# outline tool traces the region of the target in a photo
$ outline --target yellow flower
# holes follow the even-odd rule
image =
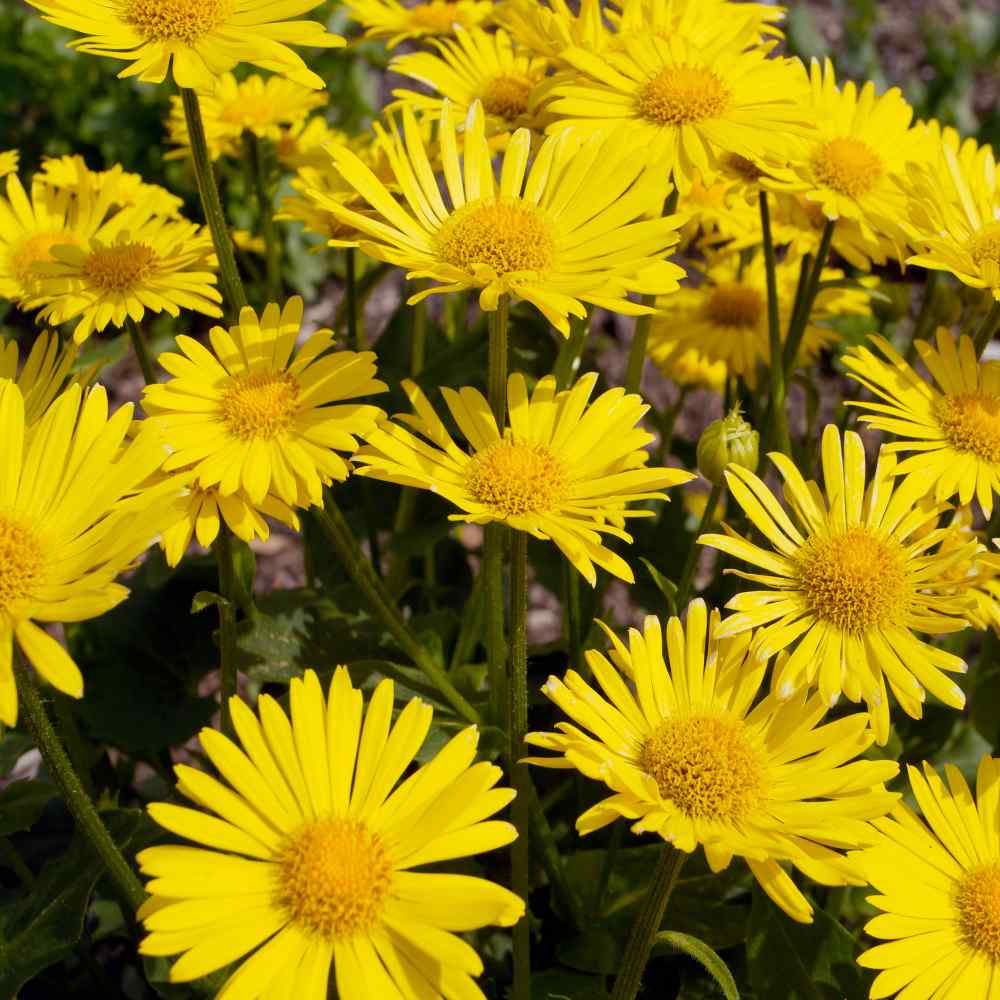
[[[500,296],[508,293],[533,304],[560,332],[569,335],[569,315],[585,316],[584,301],[629,316],[652,311],[627,299],[629,292],[660,294],[673,291],[684,271],[661,258],[677,241],[678,217],[643,218],[662,207],[663,187],[659,171],[613,136],[600,134],[586,140],[569,133],[546,139],[528,167],[532,133],[523,128],[513,134],[504,153],[497,182],[480,104],[474,105],[465,131],[463,164],[459,159],[454,126],[447,105],[442,111],[439,138],[447,199],[442,197],[413,113],[403,108],[403,135],[387,136],[387,150],[406,208],[346,145],[330,148],[338,170],[381,217],[373,219],[317,194],[317,203],[370,238],[359,244],[366,254],[409,269],[409,278],[427,277],[443,282],[409,299],[411,303],[430,294],[478,287],[483,310],[496,310]]]
[[[50,331],[40,333],[34,342],[23,366],[19,372],[19,350],[16,342],[0,335],[0,382],[7,380],[16,382],[23,398],[24,422],[27,429],[33,427],[47,411],[55,398],[66,388],[77,353],[76,345],[71,343],[63,347],[57,334]],[[88,373],[73,380],[83,385],[89,382],[94,373]]]
[[[763,537],[765,548],[733,532],[701,535],[699,541],[760,568],[761,572],[727,571],[770,589],[743,591],[726,605],[735,612],[720,625],[719,636],[734,636],[756,629],[755,650],[764,659],[785,648],[794,650],[773,676],[774,690],[783,697],[817,682],[823,702],[832,706],[842,692],[852,701],[865,700],[880,744],[884,744],[890,731],[886,681],[906,714],[919,719],[926,689],[952,708],[964,707],[964,692],[942,671],[965,672],[965,661],[916,637],[916,631],[938,635],[964,629],[969,599],[949,595],[945,573],[977,548],[976,542],[944,552],[934,551],[947,529],[924,530],[948,505],[918,503],[928,494],[929,478],[917,473],[895,484],[895,457],[883,449],[867,490],[864,447],[858,434],[846,432],[843,443],[835,425],[827,425],[821,440],[826,498],[815,483],[807,483],[791,461],[779,453],[769,455],[785,481],[784,492],[795,521],[790,518],[765,483],[744,468],[732,467],[725,474],[731,494]]]
[[[874,821],[882,836],[878,844],[855,855],[856,864],[877,893],[867,900],[882,912],[866,925],[867,934],[884,942],[863,953],[858,960],[862,967],[880,970],[871,987],[871,997],[932,997],[936,1000],[986,1000],[996,995],[1000,966],[1000,761],[985,755],[978,765],[975,800],[957,767],[945,765],[946,783],[926,761],[922,773],[912,765],[908,770],[911,788],[923,815],[923,821],[901,802],[889,817]]]
[[[885,446],[887,453],[914,452],[897,466],[897,475],[919,470],[931,477],[931,488],[938,501],[957,495],[962,506],[976,498],[988,518],[992,514],[994,493],[1000,492],[1000,362],[978,362],[970,338],[963,336],[957,346],[951,333],[943,327],[937,331],[937,348],[920,339],[915,344],[930,377],[920,376],[884,338],[874,335],[871,340],[883,359],[866,347],[857,347],[843,358],[849,374],[873,393],[877,401],[850,401],[864,412],[860,419],[873,427],[894,434],[899,439]]]
[[[516,373],[508,379],[509,424],[501,433],[484,398],[476,389],[441,390],[451,414],[471,447],[471,455],[457,446],[419,388],[408,380],[402,384],[416,412],[385,423],[366,436],[367,444],[355,455],[359,474],[435,492],[461,510],[449,519],[481,524],[497,522],[554,542],[592,586],[596,581],[595,564],[631,583],[635,579],[625,561],[602,544],[602,534],[632,542],[624,527],[626,518],[651,515],[652,511],[628,509],[629,502],[666,498],[661,490],[693,479],[692,474],[676,468],[648,468],[645,447],[654,437],[636,425],[648,409],[639,396],[613,388],[588,404],[598,376],[586,374],[569,390],[557,393],[552,375],[540,380],[529,397],[524,377]]]
[[[149,490],[142,485],[161,463],[164,454],[157,434],[140,432],[131,443],[126,439],[132,422],[132,404],[126,404],[109,417],[107,395],[100,386],[84,395],[80,386],[73,386],[56,399],[33,428],[27,428],[24,397],[15,382],[0,379],[0,423],[4,444],[0,485],[0,722],[13,726],[17,719],[17,696],[12,668],[13,642],[42,677],[63,693],[79,698],[84,690],[81,672],[64,648],[35,622],[76,622],[99,616],[125,599],[129,591],[114,581],[153,541],[168,517],[176,489],[169,484]]]
[[[627,38],[621,50],[595,54],[579,47],[564,51],[561,58],[583,77],[554,86],[547,110],[560,119],[548,127],[550,132],[604,130],[613,125],[625,125],[619,141],[633,155],[649,155],[673,180],[683,196],[697,179],[710,184],[719,169],[719,160],[734,153],[759,166],[785,162],[812,125],[805,100],[806,80],[800,61],[769,56],[766,46],[747,50],[744,20],[717,21],[712,35],[697,43],[683,33],[663,39],[649,34]]]
[[[328,33],[321,23],[289,19],[319,6],[322,0],[117,0],[113,5],[103,0],[27,0],[52,23],[85,35],[69,44],[83,52],[131,62],[118,74],[120,78],[135,76],[144,82],[162,83],[170,69],[178,87],[212,90],[217,78],[244,61],[319,90],[326,85],[289,46],[334,47],[345,45],[344,39]]]
[[[242,310],[239,324],[228,331],[218,326],[210,331],[211,352],[189,336],[177,336],[180,353],[162,353],[158,363],[175,378],[144,388],[143,408],[160,427],[171,450],[163,471],[192,469],[194,482],[203,489],[216,487],[223,498],[243,491],[252,505],[261,506],[269,494],[290,507],[322,504],[322,486],[347,477],[350,466],[336,451],[354,452],[357,437],[371,431],[382,414],[376,407],[349,401],[387,388],[375,378],[375,354],[346,351],[326,353],[333,344],[332,330],[318,330],[296,350],[303,314],[302,298],[292,297],[281,310],[272,302],[259,317],[250,307]]]
[[[239,744],[208,728],[200,733],[202,747],[226,783],[187,765],[177,765],[178,790],[199,808],[154,802],[148,809],[155,822],[198,846],[153,846],[137,856],[150,896],[139,912],[148,933],[140,948],[145,955],[181,955],[170,971],[171,982],[186,982],[242,959],[218,995],[219,1000],[250,1000],[279,991],[304,1000],[327,996],[331,963],[340,1000],[417,997],[423,1000],[484,999],[473,978],[483,971],[478,954],[458,934],[494,924],[510,927],[524,914],[524,902],[505,888],[479,877],[420,868],[493,850],[516,839],[513,825],[490,818],[511,801],[514,792],[496,786],[503,772],[488,762],[473,763],[479,736],[474,726],[455,734],[430,761],[399,783],[430,731],[432,708],[414,697],[392,723],[394,683],[382,680],[364,712],[362,691],[353,688],[346,668],[337,667],[326,698],[314,671],[290,683],[290,720],[271,696],[260,696],[257,716],[238,697],[229,701]]]
[[[743,2],[735,3],[730,0],[611,0],[621,11],[609,10],[607,15],[614,32],[610,44],[621,46],[627,38],[651,34],[667,39],[679,33],[690,35],[699,30],[708,36],[718,33],[720,24],[726,24],[729,29],[743,18],[747,23],[742,27],[742,34],[753,44],[784,36],[779,24],[786,17],[784,8],[766,3]]]
[[[344,141],[344,133],[329,126],[321,115],[316,115],[282,129],[276,140],[276,151],[280,163],[289,170],[297,170],[305,166],[314,167],[328,166],[331,160],[324,148],[327,144]]]
[[[600,0],[581,0],[577,8],[562,0],[504,0],[496,6],[494,20],[507,30],[520,46],[534,54],[551,61],[555,64],[565,66],[560,57],[565,50],[579,46],[595,53],[606,47],[609,37],[609,30],[603,19]]]
[[[654,319],[652,328],[658,332],[650,338],[648,356],[666,377],[682,387],[703,387],[718,392],[723,392],[727,376],[726,364],[722,361],[713,360],[695,347],[684,348],[664,335],[664,324],[662,320]]]
[[[84,244],[55,245],[50,251],[51,261],[34,263],[31,274],[37,279],[37,303],[45,305],[38,319],[60,324],[79,318],[73,336],[77,344],[111,324],[121,329],[129,318],[139,323],[147,310],[178,316],[182,307],[214,317],[221,316],[221,295],[216,288],[215,257],[209,234],[187,220],[150,216],[144,208],[138,206],[116,214]]]
[[[939,550],[944,553],[962,548],[963,558],[949,568],[943,576],[943,582],[949,584],[948,593],[971,599],[972,604],[965,614],[971,625],[978,630],[993,628],[1000,636],[1000,553],[986,550],[981,534],[973,529],[973,517],[971,508],[963,507],[956,510],[946,528],[947,532],[940,543]],[[978,548],[970,553],[969,541],[980,542]]]
[[[546,62],[516,51],[508,35],[501,29],[493,35],[475,27],[469,31],[456,27],[454,40],[435,41],[439,53],[418,52],[396,57],[390,64],[390,72],[414,79],[437,92],[432,96],[406,89],[395,89],[393,94],[398,104],[407,104],[416,111],[430,112],[439,117],[445,101],[449,101],[456,118],[464,119],[475,101],[481,102],[489,132],[502,132],[522,127],[539,129],[544,122],[538,108],[546,75]]]
[[[233,73],[224,73],[218,77],[214,85],[199,95],[200,104],[210,156],[215,159],[222,155],[242,157],[242,133],[247,130],[259,138],[277,141],[282,137],[285,126],[301,126],[311,111],[329,103],[329,94],[280,76],[263,77],[254,73],[239,83]],[[171,143],[181,148],[169,154],[172,158],[190,155],[190,142],[181,97],[171,97],[171,109],[167,124]]]
[[[18,169],[19,157],[19,152],[15,150],[0,151],[0,178],[14,172]]]
[[[825,885],[861,884],[843,850],[872,844],[877,836],[867,821],[886,814],[898,796],[882,786],[899,771],[896,762],[858,759],[875,739],[862,712],[819,726],[827,708],[817,696],[800,692],[784,702],[769,694],[754,704],[768,664],[754,655],[750,636],[717,639],[718,614],[698,599],[688,606],[686,623],[671,617],[664,635],[658,618],[646,617],[643,632],[629,630],[627,646],[605,627],[612,644],[611,661],[593,649],[584,654],[600,693],[572,669],[562,681],[552,676],[541,689],[572,721],[557,723],[558,732],[530,733],[525,741],[559,755],[528,760],[539,766],[576,769],[590,779],[604,783],[614,793],[580,815],[576,825],[581,834],[591,833],[623,817],[631,821],[633,833],[653,833],[687,854],[701,846],[712,871],[722,871],[736,855],[745,859],[761,887],[793,920],[810,922],[813,908],[781,866],[785,861]]]
[[[403,40],[452,35],[456,25],[468,29],[486,24],[491,18],[494,8],[493,0],[418,0],[407,7],[397,0],[345,0],[348,16],[365,28],[364,37],[368,39],[385,39],[390,50]]]
[[[758,253],[741,267],[738,255],[730,254],[710,259],[703,283],[696,287],[686,287],[658,302],[659,311],[651,323],[650,350],[653,358],[665,351],[695,349],[709,363],[722,363],[730,373],[741,376],[751,388],[756,387],[759,367],[770,364],[770,355],[765,263],[762,253]],[[836,341],[838,335],[823,323],[838,315],[867,315],[870,311],[869,297],[862,291],[828,287],[821,292],[811,313],[797,361],[798,366],[809,363],[821,349]],[[799,276],[799,261],[786,259],[777,265],[781,330],[787,329]],[[844,277],[841,271],[824,268],[824,281]]]

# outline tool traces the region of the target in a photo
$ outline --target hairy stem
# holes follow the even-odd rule
[[[770,407],[773,424],[772,431],[776,447],[786,454],[791,454],[791,448],[786,409],[786,388],[780,325],[775,253],[771,227],[767,191],[761,190],[759,194],[759,203],[767,286],[767,303],[770,359],[769,367],[770,389]]]
[[[157,382],[147,342],[140,326],[131,316],[126,316],[126,326],[131,343],[146,384],[149,385]]]

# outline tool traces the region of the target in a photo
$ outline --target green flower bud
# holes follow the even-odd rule
[[[723,480],[724,469],[731,463],[755,471],[759,460],[759,434],[742,417],[737,406],[725,417],[715,421],[708,426],[699,440],[697,448],[697,464],[702,475],[713,484],[720,484]]]

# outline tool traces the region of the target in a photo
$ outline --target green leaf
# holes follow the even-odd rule
[[[30,829],[37,820],[45,806],[57,793],[56,788],[47,782],[32,780],[25,780],[12,783],[0,793],[0,837]]]
[[[190,610],[191,614],[197,614],[206,609],[212,607],[227,607],[230,603],[226,598],[217,593],[210,591],[199,591],[193,596]]]
[[[654,582],[666,600],[668,613],[672,616],[677,615],[676,599],[678,590],[676,584],[667,578],[645,557],[640,557],[640,561],[646,568]]]
[[[727,1000],[739,1000],[739,994],[736,983],[727,965],[713,949],[699,939],[690,935],[672,931],[658,933],[654,946],[661,944],[666,945],[689,956],[703,966],[719,986]]]

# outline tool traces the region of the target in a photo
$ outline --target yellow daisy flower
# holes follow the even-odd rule
[[[320,5],[321,0],[117,0],[113,5],[104,0],[28,0],[49,22],[87,36],[69,43],[80,51],[130,62],[118,75],[161,84],[170,70],[178,87],[211,90],[217,78],[244,61],[319,90],[326,85],[289,46],[334,47],[345,45],[344,39],[327,32],[321,23],[291,19]]]
[[[509,294],[532,303],[563,335],[569,335],[569,315],[586,316],[585,302],[632,316],[652,310],[627,299],[628,293],[661,294],[676,290],[682,269],[662,258],[676,242],[680,217],[644,218],[662,207],[663,187],[660,172],[611,135],[599,134],[586,140],[570,133],[546,139],[529,165],[532,132],[523,128],[514,133],[506,148],[497,182],[480,105],[475,104],[466,126],[463,162],[459,159],[454,126],[447,105],[441,113],[439,140],[448,201],[442,197],[413,113],[403,108],[403,132],[387,137],[386,151],[406,203],[406,208],[346,145],[330,148],[337,168],[381,218],[372,218],[319,195],[315,201],[368,237],[359,244],[367,255],[407,268],[409,278],[429,278],[442,282],[409,299],[412,303],[429,294],[479,288],[481,309],[495,311],[501,295]]]
[[[419,0],[407,6],[396,0],[343,0],[349,17],[363,27],[365,39],[384,39],[390,49],[404,40],[453,35],[456,25],[468,29],[489,23],[495,6],[492,0]]]
[[[897,475],[919,470],[932,477],[931,488],[938,501],[957,495],[962,506],[976,498],[988,518],[992,514],[994,493],[1000,492],[1000,362],[978,362],[971,339],[964,335],[957,346],[951,333],[944,327],[938,329],[936,347],[921,339],[915,345],[931,378],[920,376],[882,336],[870,337],[882,358],[866,347],[857,347],[843,358],[848,374],[872,392],[877,399],[848,402],[864,412],[860,420],[899,438],[884,447],[888,453],[915,453],[898,464]]]
[[[321,115],[315,115],[300,122],[281,129],[280,134],[275,141],[278,160],[287,170],[297,170],[303,167],[321,167],[330,165],[330,158],[324,147],[329,144],[344,141],[344,133],[331,127]]]
[[[160,427],[171,450],[163,471],[193,469],[193,480],[203,489],[216,487],[223,498],[235,495],[242,489],[252,504],[261,506],[269,494],[289,506],[321,505],[323,486],[347,477],[350,467],[337,451],[354,452],[357,437],[372,431],[383,413],[374,406],[349,401],[386,390],[385,384],[375,379],[375,354],[344,351],[329,353],[335,335],[329,330],[316,331],[296,351],[303,315],[303,299],[293,296],[280,311],[278,305],[271,302],[259,317],[249,306],[241,311],[239,326],[210,330],[211,352],[189,336],[177,336],[180,353],[162,353],[158,363],[175,378],[144,388],[143,408]]]
[[[807,483],[788,457],[776,452],[769,455],[783,478],[793,521],[764,482],[746,469],[730,466],[725,475],[734,501],[740,505],[769,547],[763,547],[727,528],[725,534],[704,534],[697,540],[762,569],[763,573],[726,570],[769,589],[743,591],[726,604],[734,612],[721,623],[719,636],[734,636],[756,629],[755,648],[762,658],[790,647],[792,653],[773,675],[774,690],[784,697],[807,685],[817,684],[824,703],[833,705],[842,692],[852,701],[865,700],[880,744],[888,739],[889,721],[886,681],[906,714],[919,719],[926,689],[952,708],[964,707],[964,693],[943,671],[966,672],[965,661],[916,637],[916,631],[939,635],[964,629],[969,599],[950,595],[944,576],[950,567],[975,551],[976,542],[945,552],[935,551],[947,529],[923,530],[947,508],[947,504],[918,504],[928,494],[929,478],[916,473],[895,484],[895,457],[883,449],[866,490],[865,450],[858,434],[847,432],[842,443],[836,425],[827,425],[821,440],[826,498],[814,482]]]
[[[768,56],[768,47],[745,49],[745,23],[738,19],[716,21],[712,35],[698,45],[682,32],[664,39],[648,34],[628,38],[621,50],[596,54],[579,47],[562,52],[562,59],[584,77],[552,87],[553,99],[545,108],[560,119],[548,127],[550,132],[606,129],[619,124],[627,127],[621,142],[634,154],[639,149],[669,172],[683,196],[697,178],[709,184],[718,171],[721,157],[734,153],[755,164],[783,163],[812,126],[806,100],[806,79],[800,61]]]
[[[27,428],[33,427],[47,411],[55,398],[66,388],[77,353],[76,345],[72,343],[62,346],[58,335],[47,330],[36,337],[24,365],[19,372],[20,351],[16,342],[0,335],[0,380],[15,381],[23,397],[24,421]],[[82,385],[89,381],[89,374],[74,380]]]
[[[304,1000],[326,997],[331,963],[340,1000],[484,998],[473,978],[484,968],[474,949],[458,934],[491,925],[511,926],[524,914],[524,902],[505,888],[479,877],[420,868],[497,849],[516,839],[512,824],[491,818],[511,801],[514,791],[496,786],[503,771],[489,762],[474,763],[478,740],[476,726],[460,731],[427,763],[399,782],[429,733],[433,709],[414,697],[392,723],[394,687],[389,679],[376,686],[365,712],[362,691],[354,688],[345,667],[337,667],[326,697],[313,670],[290,683],[290,720],[272,697],[261,695],[256,716],[238,697],[229,701],[239,744],[208,728],[200,733],[202,747],[226,783],[186,765],[177,765],[178,790],[199,808],[156,802],[148,807],[155,822],[198,846],[153,846],[137,855],[150,897],[139,912],[149,934],[139,948],[145,955],[181,955],[170,971],[171,982],[186,982],[242,959],[218,995],[218,1000],[250,1000],[279,992]]]
[[[178,316],[182,307],[214,317],[221,316],[221,295],[216,287],[215,256],[208,232],[185,220],[151,216],[139,206],[116,214],[83,245],[57,245],[50,249],[51,260],[34,263],[31,274],[37,279],[36,303],[45,305],[38,318],[58,325],[79,318],[72,337],[78,343],[111,324],[121,329],[129,318],[139,322],[148,310]]]
[[[608,19],[615,34],[609,44],[621,46],[628,37],[652,34],[662,38],[669,38],[679,33],[692,34],[697,27],[708,34],[714,33],[722,22],[732,24],[742,17],[749,23],[742,29],[750,44],[758,44],[770,38],[781,38],[784,34],[779,26],[785,17],[784,7],[763,3],[744,2],[734,3],[730,0],[612,0],[620,11],[608,10]]]
[[[870,997],[931,998],[938,1000],[994,1000],[1000,985],[1000,761],[985,755],[979,762],[974,799],[958,768],[945,764],[945,780],[925,761],[922,772],[909,766],[910,787],[923,814],[923,820],[903,804],[897,805],[891,817],[874,821],[882,836],[878,844],[854,855],[858,868],[878,894],[867,898],[881,913],[866,924],[867,934],[884,941],[860,955],[859,965],[880,971],[871,988]]]
[[[281,138],[285,126],[302,125],[310,112],[329,103],[329,94],[280,76],[271,76],[266,79],[255,73],[239,82],[232,73],[224,73],[217,78],[214,87],[198,94],[209,152],[213,160],[223,156],[242,157],[242,133],[248,131],[260,138],[276,141]],[[170,143],[181,148],[168,154],[172,158],[190,155],[190,139],[181,97],[175,95],[171,100],[171,108],[167,123]]]
[[[416,111],[430,112],[439,117],[445,101],[449,101],[457,118],[464,119],[475,101],[481,102],[489,132],[504,132],[520,127],[539,129],[543,123],[538,107],[546,77],[546,61],[515,50],[508,34],[501,29],[494,34],[475,28],[469,31],[456,27],[454,40],[435,41],[438,53],[418,52],[396,57],[388,67],[395,74],[417,80],[437,93],[433,96],[402,88],[393,90],[397,105],[406,104]]]
[[[604,19],[600,0],[581,0],[578,5],[572,6],[565,0],[504,0],[496,6],[494,21],[508,31],[520,46],[534,54],[550,61],[555,65],[566,67],[559,57],[568,49],[578,46],[596,53],[605,48],[610,37],[609,27]]]
[[[770,364],[770,355],[765,264],[762,252],[741,267],[738,255],[730,254],[709,260],[703,283],[696,287],[685,287],[658,302],[659,312],[652,320],[650,332],[650,351],[653,356],[674,350],[695,349],[709,363],[722,363],[731,374],[741,376],[751,388],[756,388],[759,368]],[[810,316],[798,358],[798,365],[808,364],[820,350],[838,340],[836,333],[823,323],[838,315],[866,315],[870,313],[870,300],[865,293],[854,289],[828,288],[820,292]],[[799,277],[799,262],[793,259],[786,259],[777,265],[781,329],[786,329]],[[824,269],[823,280],[837,280],[844,274],[837,269]]]
[[[15,150],[0,151],[0,178],[17,171],[19,162],[19,153],[16,149]]]
[[[0,722],[13,726],[17,719],[17,696],[12,664],[14,642],[39,674],[60,691],[77,698],[83,694],[82,674],[62,645],[35,622],[76,622],[99,616],[127,598],[128,590],[114,580],[153,542],[174,503],[175,488],[168,484],[152,490],[142,486],[164,459],[158,435],[140,432],[132,442],[127,441],[133,407],[128,403],[109,416],[107,394],[99,386],[84,395],[80,386],[73,386],[56,399],[33,428],[27,427],[24,397],[15,382],[4,379],[0,381],[0,426],[4,443],[0,496]]]
[[[685,348],[661,335],[650,337],[648,356],[656,365],[666,378],[683,387],[702,387],[721,393],[724,389],[727,376],[727,368],[724,362],[710,359],[707,355],[693,347]],[[662,322],[654,319],[652,327],[662,333]]]
[[[972,603],[965,614],[973,628],[980,630],[991,628],[1000,635],[1000,553],[986,549],[980,533],[974,530],[971,507],[963,507],[956,510],[939,545],[939,551],[944,553],[962,548],[963,558],[948,569],[942,579],[949,584],[948,593],[971,599]],[[969,541],[979,542],[979,547],[970,554]]]
[[[527,734],[526,742],[559,755],[527,759],[533,765],[577,770],[590,779],[604,783],[614,793],[580,815],[575,826],[584,835],[625,817],[636,834],[653,833],[687,854],[701,846],[714,873],[726,869],[735,855],[744,858],[764,891],[792,918],[803,923],[812,920],[812,907],[780,864],[789,862],[815,881],[830,885],[862,884],[842,851],[871,844],[876,836],[868,821],[886,814],[898,796],[882,786],[899,771],[896,762],[858,759],[875,740],[862,712],[820,726],[826,707],[818,697],[800,692],[784,702],[769,694],[754,704],[768,665],[755,655],[749,635],[717,639],[718,613],[697,599],[688,606],[686,623],[671,617],[664,633],[658,618],[646,617],[643,630],[630,629],[627,645],[604,626],[613,647],[609,659],[593,649],[584,654],[600,691],[571,669],[562,681],[551,676],[541,690],[572,720],[556,724],[559,731]]]
[[[597,381],[596,374],[584,375],[570,390],[557,392],[554,376],[542,377],[529,397],[524,376],[515,373],[507,380],[509,425],[500,432],[485,398],[475,389],[440,389],[450,412],[472,449],[470,454],[459,448],[418,387],[408,380],[402,383],[416,413],[402,415],[366,435],[366,444],[355,456],[359,474],[435,492],[461,510],[449,518],[479,524],[497,522],[554,542],[592,586],[596,581],[595,565],[631,583],[634,575],[625,561],[602,544],[602,534],[632,542],[624,527],[627,517],[651,516],[653,511],[628,509],[629,502],[667,498],[661,490],[694,479],[693,474],[674,468],[648,468],[645,447],[654,437],[637,425],[648,408],[637,395],[626,395],[622,388],[611,389],[588,403]]]

